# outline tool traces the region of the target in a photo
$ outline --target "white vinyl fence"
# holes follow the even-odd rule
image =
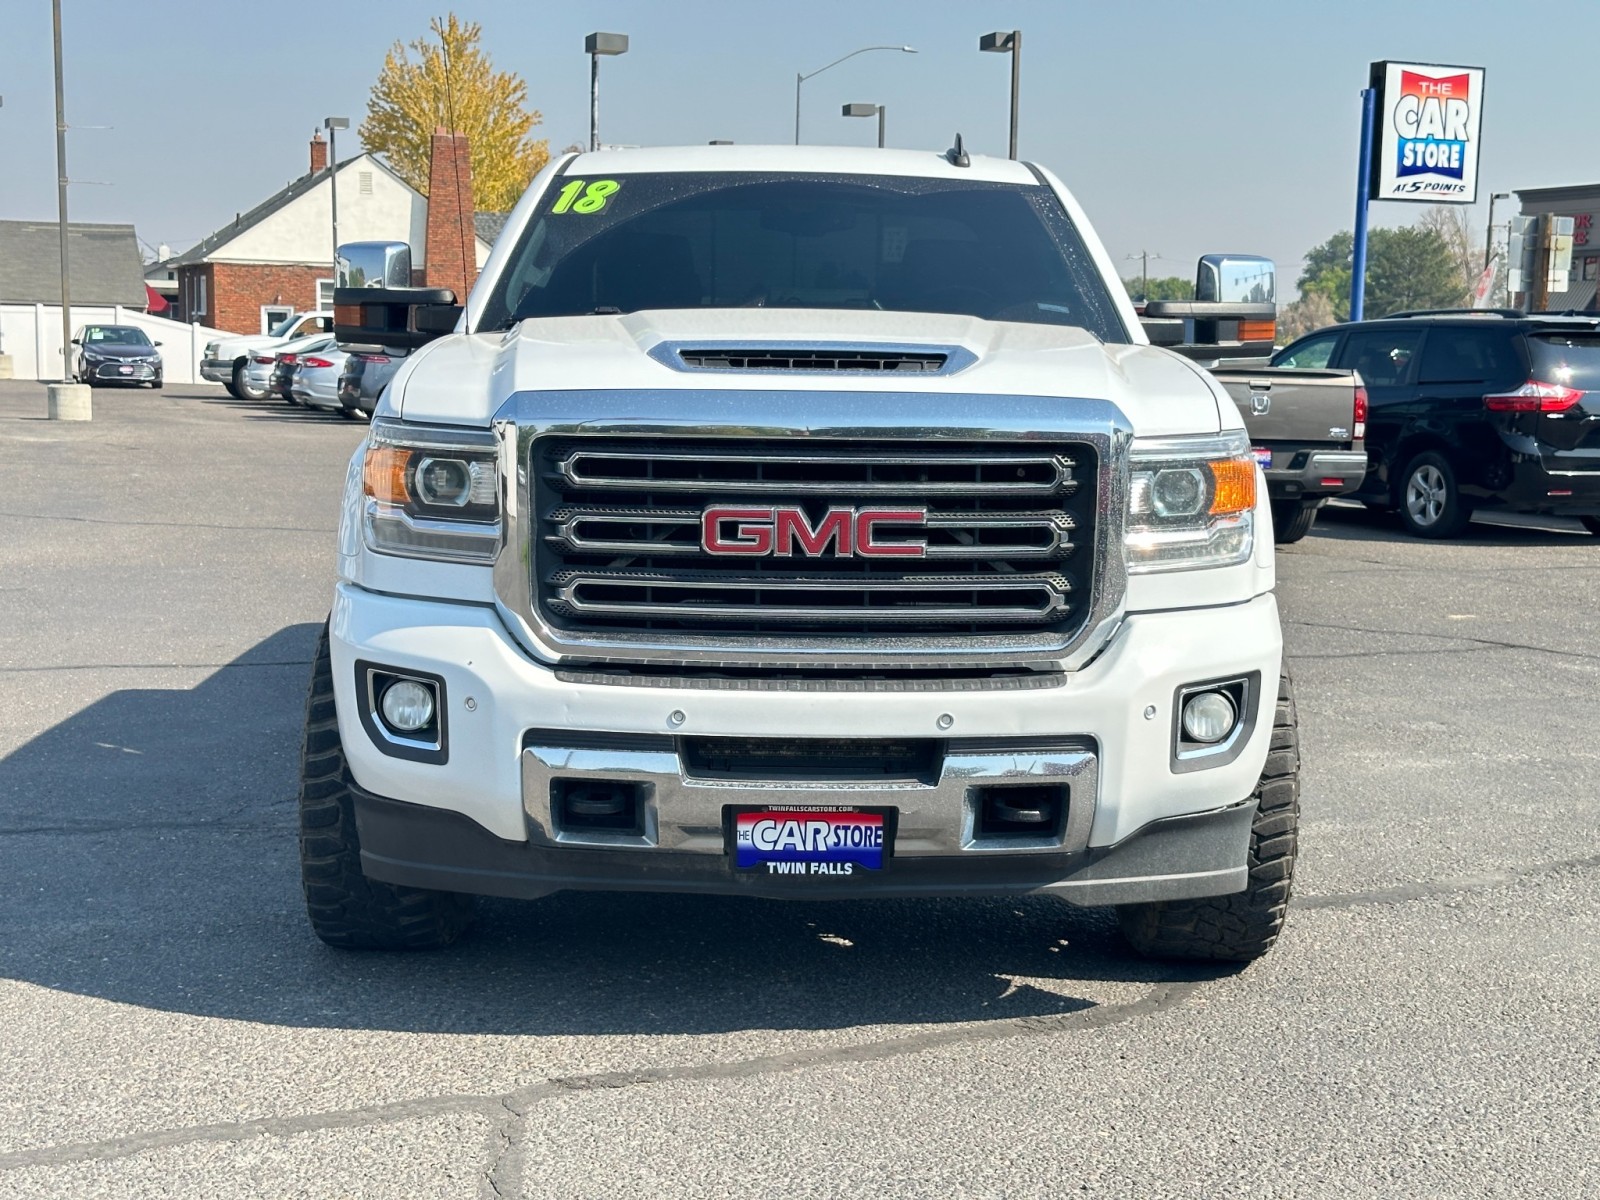
[[[185,324],[119,306],[73,306],[71,312],[74,328],[93,323],[139,326],[153,342],[160,342],[165,381],[184,384],[200,382],[199,367],[207,341],[233,335],[198,324]],[[12,356],[14,378],[60,380],[64,375],[61,359],[61,314],[59,305],[29,304],[0,304],[0,353]]]

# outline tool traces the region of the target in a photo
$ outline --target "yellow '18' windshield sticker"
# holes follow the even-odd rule
[[[604,208],[610,197],[619,190],[621,184],[617,180],[605,179],[589,181],[574,178],[562,188],[558,198],[551,210],[553,214],[575,213],[590,214],[599,212]]]

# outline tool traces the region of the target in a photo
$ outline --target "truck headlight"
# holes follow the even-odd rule
[[[1124,550],[1131,574],[1232,565],[1247,561],[1253,553],[1257,468],[1244,433],[1216,435],[1135,439],[1132,450],[1129,513]]]
[[[499,443],[490,431],[410,424],[385,418],[372,423],[363,465],[364,527],[367,547],[379,553],[452,562],[491,563],[499,551],[502,526],[497,467]]]

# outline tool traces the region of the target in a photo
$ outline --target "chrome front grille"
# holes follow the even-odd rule
[[[543,623],[567,635],[673,633],[711,636],[734,645],[776,635],[943,636],[1046,633],[1066,641],[1082,626],[1092,606],[1093,539],[1100,463],[1092,445],[1066,441],[899,442],[887,440],[633,438],[550,436],[533,439],[529,461],[533,515],[532,591]],[[912,510],[906,526],[886,525],[882,543],[916,545],[903,556],[842,555],[840,537],[812,551],[801,541],[789,543],[791,554],[713,554],[705,548],[702,520],[708,508],[747,507],[759,514],[798,510],[809,534],[825,528],[832,514]]]

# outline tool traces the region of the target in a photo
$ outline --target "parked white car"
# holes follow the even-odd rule
[[[339,378],[348,355],[345,351],[335,347],[302,354],[291,387],[291,395],[306,407],[340,412],[343,406],[338,393]]]
[[[285,343],[316,333],[331,332],[333,315],[331,309],[311,312],[296,313],[283,321],[268,334],[247,335],[218,339],[207,344],[200,368],[202,379],[223,384],[236,398],[260,401],[269,398],[265,388],[253,388],[246,376],[253,351],[268,348],[280,348]]]

